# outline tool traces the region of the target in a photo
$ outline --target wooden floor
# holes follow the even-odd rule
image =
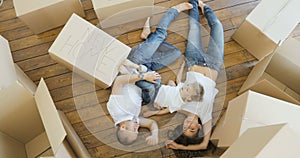
[[[115,133],[111,132],[114,128],[112,124],[105,120],[109,117],[106,107],[106,103],[110,93],[110,89],[101,89],[90,82],[74,74],[64,66],[57,63],[51,59],[48,53],[49,48],[63,27],[61,27],[36,35],[21,21],[16,16],[12,0],[4,0],[4,4],[0,9],[0,34],[4,37],[9,40],[10,46],[14,60],[29,77],[37,84],[42,76],[45,79],[57,108],[64,112],[93,157],[120,157],[124,158],[131,157],[171,157],[203,156],[219,155],[221,152],[216,151],[212,152],[175,152],[162,147],[143,152],[132,152],[116,149],[111,146],[118,146],[113,137]],[[245,18],[259,2],[259,0],[213,0],[211,1],[206,1],[213,9],[221,21],[224,27],[225,41],[225,67],[226,73],[222,74],[228,79],[224,80],[218,80],[218,88],[220,92],[217,97],[214,112],[214,122],[218,121],[218,116],[226,107],[227,101],[237,96],[237,92],[247,77],[256,61],[247,51],[230,38],[232,35]],[[138,22],[120,26],[113,29],[104,30],[131,47],[136,45],[142,41],[139,37],[142,29],[134,30],[127,32],[122,32],[122,28],[128,28],[135,26],[142,26],[144,20]],[[168,36],[167,41],[175,45],[184,52],[186,41],[184,37],[179,35],[177,31],[170,31]],[[81,0],[86,14],[85,19],[96,25],[99,21],[97,19],[90,0]],[[155,0],[155,6],[169,7],[186,0]],[[173,26],[182,30],[186,30],[187,18],[183,16],[178,18],[179,21]],[[160,127],[165,125],[175,114],[158,117],[153,118],[157,120]],[[160,71],[163,75],[165,83],[169,79],[175,79],[174,73],[168,69]],[[293,37],[300,39],[300,24],[292,33]],[[207,21],[202,21],[203,26],[207,29]],[[155,16],[158,20],[163,15],[159,13]],[[146,150],[140,143],[139,151]],[[179,62],[173,66],[175,73]],[[168,130],[171,125],[163,130]],[[110,142],[107,140],[114,140]]]

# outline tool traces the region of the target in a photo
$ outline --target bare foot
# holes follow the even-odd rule
[[[204,6],[207,4],[205,4],[200,0],[198,0],[198,4],[201,9],[201,10],[204,15]]]
[[[193,5],[189,3],[185,2],[184,2],[182,3],[181,3],[177,5],[172,7],[172,8],[177,9],[178,12],[180,12],[194,8],[193,7]]]
[[[143,30],[140,37],[143,39],[147,39],[147,38],[151,32],[150,27],[150,17],[148,17],[144,25]]]

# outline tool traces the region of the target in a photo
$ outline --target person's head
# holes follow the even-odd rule
[[[202,101],[202,100],[204,93],[204,89],[202,85],[196,82],[192,82],[194,83],[184,84],[180,89],[180,94],[183,100],[189,102],[193,101],[198,102]]]
[[[118,124],[116,133],[118,141],[122,144],[124,145],[128,145],[133,144],[136,140],[138,135],[138,131],[139,125],[136,119],[132,119],[134,120],[130,120],[121,122]]]
[[[197,117],[194,117],[194,119],[190,118],[192,117],[188,117],[184,120],[183,124],[177,126],[173,131],[169,131],[168,134],[168,136],[169,138],[174,140],[177,144],[181,144],[187,146],[193,144],[199,144],[203,142],[204,132],[202,126],[201,120]]]

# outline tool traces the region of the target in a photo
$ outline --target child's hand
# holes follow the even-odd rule
[[[156,114],[158,111],[147,111],[143,113],[143,117],[147,118],[152,116]]]
[[[184,67],[185,65],[185,61],[184,59],[181,65],[181,67]]]
[[[152,136],[148,136],[146,139],[147,144],[150,145],[154,145],[158,144],[158,136],[150,135]]]
[[[168,83],[169,86],[171,86],[175,87],[176,85],[174,81],[173,80],[169,80]]]

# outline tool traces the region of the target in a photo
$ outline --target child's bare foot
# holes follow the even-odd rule
[[[204,6],[207,4],[205,4],[200,0],[198,0],[198,5],[201,9],[201,10],[204,15]]]
[[[143,39],[147,39],[147,38],[151,32],[150,27],[150,17],[148,17],[144,25],[143,30],[140,37]]]
[[[185,2],[184,2],[182,3],[181,3],[177,5],[172,7],[172,8],[177,9],[178,12],[180,12],[194,8],[193,7],[193,5],[189,3]]]

